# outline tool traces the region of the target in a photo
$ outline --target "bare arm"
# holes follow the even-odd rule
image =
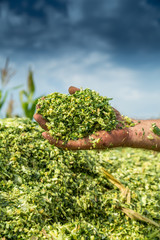
[[[153,133],[153,129],[152,124],[156,123],[157,127],[159,127],[160,129],[160,119],[155,119],[157,120],[142,120],[138,121],[134,120],[136,123],[135,127],[129,128],[128,146],[130,147],[137,148],[142,148],[151,150],[160,151],[160,136],[156,135],[158,134]]]
[[[64,142],[60,140],[58,141],[56,140],[52,137],[50,135],[47,131],[42,134],[44,138],[48,140],[50,144],[53,144],[58,147],[64,149],[76,150],[81,149],[81,150],[96,149],[102,149],[118,147],[126,147],[139,148],[151,150],[158,151],[160,152],[160,136],[157,135],[153,133],[152,128],[152,124],[155,123],[159,128],[160,126],[160,119],[156,120],[149,120],[133,121],[137,124],[133,127],[122,129],[113,130],[113,131],[109,133],[104,131],[100,131],[86,138],[75,140],[71,140],[64,144]],[[47,130],[46,128],[44,129]]]

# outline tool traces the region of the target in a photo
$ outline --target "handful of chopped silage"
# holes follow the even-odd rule
[[[72,140],[85,137],[97,131],[102,130],[110,131],[116,128],[118,123],[115,112],[109,103],[111,99],[106,97],[100,96],[96,91],[88,89],[80,90],[71,95],[63,94],[56,92],[48,95],[43,99],[39,99],[38,104],[41,107],[37,109],[37,113],[41,114],[48,121],[47,126],[51,135],[56,139],[67,140],[73,139]]]
[[[160,166],[159,162],[160,154],[149,151],[145,151],[134,149],[115,149],[111,151],[104,151],[100,152],[90,151],[64,151],[50,145],[41,135],[43,130],[34,122],[28,119],[4,119],[0,121],[0,239],[8,240],[19,239],[26,239],[37,240],[46,239],[51,240],[55,239],[78,240],[100,240],[104,239],[121,240],[133,239],[146,240],[158,240],[160,236],[158,225],[160,222]],[[137,212],[150,219],[154,220],[155,224],[132,220],[127,215],[134,216],[133,211]],[[131,203],[125,203],[124,197],[117,187],[120,185],[123,189],[128,188],[131,192]],[[112,182],[106,179],[100,170],[102,167],[112,175]],[[114,178],[119,179],[114,186],[113,182]],[[119,182],[124,185],[122,187]]]

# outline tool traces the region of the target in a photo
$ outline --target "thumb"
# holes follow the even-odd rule
[[[76,91],[80,91],[80,89],[76,87],[72,86],[70,86],[68,90],[71,95],[75,93]]]

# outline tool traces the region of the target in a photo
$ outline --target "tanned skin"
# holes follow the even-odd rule
[[[41,114],[34,114],[34,118],[38,123],[45,131],[42,134],[44,138],[48,140],[50,144],[54,144],[56,147],[61,148],[67,150],[79,150],[102,149],[120,147],[126,147],[139,148],[157,151],[160,152],[160,136],[153,133],[152,128],[152,124],[155,123],[160,129],[160,119],[152,120],[138,120],[132,119],[136,126],[130,127],[122,127],[121,124],[122,123],[118,124],[116,129],[110,132],[104,131],[99,131],[85,138],[76,140],[71,140],[64,144],[64,141],[54,139],[49,133],[46,125],[46,121]],[[118,122],[123,122],[124,118],[117,110],[113,108],[116,114]],[[68,90],[70,94],[73,94],[81,89],[71,86]],[[97,139],[97,143],[93,145],[93,139]]]

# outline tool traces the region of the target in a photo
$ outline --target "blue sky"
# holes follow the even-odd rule
[[[113,98],[111,105],[118,109],[122,114],[135,118],[160,118],[160,85],[160,1],[156,0],[84,0],[37,0],[33,1],[29,0],[0,0],[0,67],[3,67],[7,56],[10,60],[10,66],[16,70],[16,75],[11,79],[10,86],[23,83],[26,87],[27,74],[29,66],[34,72],[34,76],[36,87],[36,92],[35,97],[48,94],[56,91],[66,93],[69,86],[71,85],[84,88],[88,87],[97,91],[102,95]],[[15,111],[19,111],[18,100],[18,93],[15,91]]]

